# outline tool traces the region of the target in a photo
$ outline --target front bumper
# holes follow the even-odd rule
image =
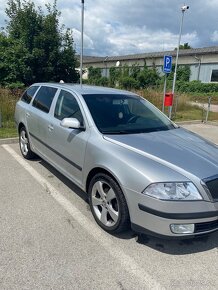
[[[159,236],[172,237],[189,237],[207,234],[218,230],[218,202],[200,201],[166,201],[158,200],[130,190],[125,189],[131,219],[132,229],[137,232],[141,232]],[[178,225],[194,224],[194,229],[193,233],[173,233],[171,229],[171,224]]]

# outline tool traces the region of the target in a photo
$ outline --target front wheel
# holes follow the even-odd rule
[[[25,127],[22,127],[19,132],[19,141],[20,149],[22,156],[26,159],[31,159],[35,157],[35,155],[32,151],[30,147],[29,139]]]
[[[90,183],[88,193],[89,193],[90,205],[92,213],[96,221],[102,228],[108,232],[113,233],[118,233],[127,230],[129,226],[129,213],[126,201],[121,189],[115,180],[106,174],[101,173],[94,176]]]

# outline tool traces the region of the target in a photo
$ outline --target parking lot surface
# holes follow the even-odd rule
[[[218,124],[215,125],[210,123],[182,123],[184,124],[179,124],[180,126],[189,130],[200,135],[205,138],[217,144],[218,144]]]
[[[122,235],[117,236],[111,236],[99,228],[93,219],[87,201],[87,195],[41,159],[27,161],[22,158],[19,152],[18,144],[0,145],[0,268],[0,289],[218,289],[218,279],[217,275],[218,263],[218,232],[214,233],[209,236],[187,240],[165,240],[147,236],[138,236],[130,231]],[[218,135],[214,141],[218,144]]]

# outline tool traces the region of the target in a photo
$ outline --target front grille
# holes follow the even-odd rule
[[[195,226],[195,233],[207,232],[208,231],[218,230],[218,220],[215,220],[215,221],[200,223],[196,223]]]
[[[218,178],[215,179],[206,181],[205,183],[207,186],[214,201],[218,201]]]

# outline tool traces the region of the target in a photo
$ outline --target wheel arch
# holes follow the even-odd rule
[[[23,129],[23,126],[26,130],[26,128],[23,122],[20,122],[18,126],[18,134],[20,131],[22,127]]]
[[[85,188],[86,192],[88,192],[88,189],[91,181],[94,176],[99,173],[107,174],[109,176],[116,182],[122,191],[123,191],[119,181],[118,180],[111,172],[106,169],[105,169],[101,167],[96,167],[92,169],[89,173],[86,179],[86,183]],[[125,197],[125,194],[124,195]]]

